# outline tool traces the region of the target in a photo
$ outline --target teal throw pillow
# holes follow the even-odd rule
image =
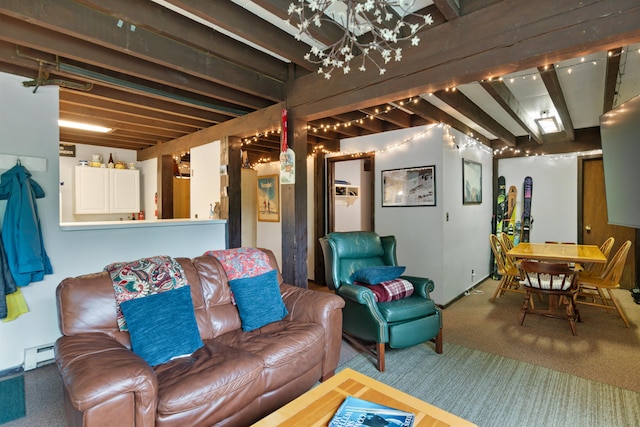
[[[247,278],[240,278],[229,281],[232,293],[238,309],[243,331],[248,332],[257,329],[270,323],[282,320],[288,313],[281,296],[277,276],[277,271],[275,269],[261,275]]]
[[[128,326],[133,352],[145,359],[149,365],[154,366],[168,361],[174,357],[191,354],[203,345],[196,322],[193,304],[191,297],[190,286],[184,286],[179,288],[122,302],[121,308]]]
[[[405,266],[376,266],[372,267],[366,267],[356,271],[351,276],[352,282],[358,282],[373,285],[383,282],[396,279],[403,274],[406,268]]]

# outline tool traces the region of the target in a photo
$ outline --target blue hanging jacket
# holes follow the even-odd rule
[[[15,281],[18,286],[25,286],[32,282],[43,280],[45,274],[52,274],[53,270],[44,246],[35,198],[43,198],[45,195],[42,187],[31,178],[31,174],[23,165],[19,164],[0,176],[0,200],[7,200],[3,224],[2,238],[5,248],[9,268]]]

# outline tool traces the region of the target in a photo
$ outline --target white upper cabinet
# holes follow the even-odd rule
[[[136,213],[140,211],[140,179],[138,170],[119,169],[99,168],[76,166],[75,171],[75,214]]]

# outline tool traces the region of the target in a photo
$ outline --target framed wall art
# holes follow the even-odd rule
[[[387,170],[382,170],[382,207],[389,207],[436,206],[435,165],[427,166]]]
[[[269,222],[279,222],[280,218],[279,209],[280,211],[279,190],[279,179],[278,175],[266,175],[264,176],[259,176],[257,180],[257,203],[258,221]]]
[[[481,163],[465,159],[462,159],[463,185],[463,204],[478,204],[482,203],[482,167]]]

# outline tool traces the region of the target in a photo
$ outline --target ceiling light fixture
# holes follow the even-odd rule
[[[434,23],[430,14],[423,15],[414,13],[416,0],[295,0],[290,5],[288,11],[290,19],[298,29],[295,39],[313,38],[310,29],[311,24],[320,28],[324,22],[333,22],[342,27],[344,32],[340,39],[323,49],[313,46],[305,56],[306,61],[320,65],[318,73],[329,79],[336,68],[347,74],[351,71],[351,61],[360,54],[362,59],[358,70],[366,72],[366,61],[370,60],[378,69],[381,76],[386,72],[384,65],[393,59],[399,62],[402,58],[402,48],[397,46],[397,42],[411,39],[411,46],[418,46],[420,38],[415,34],[425,26]]]
[[[65,127],[102,133],[107,133],[112,131],[112,128],[111,128],[83,123],[76,122],[65,120],[59,120],[58,123],[60,127]]]
[[[556,119],[555,116],[551,116],[547,117],[543,117],[535,119],[535,121],[543,134],[547,134],[560,132],[560,128]]]

